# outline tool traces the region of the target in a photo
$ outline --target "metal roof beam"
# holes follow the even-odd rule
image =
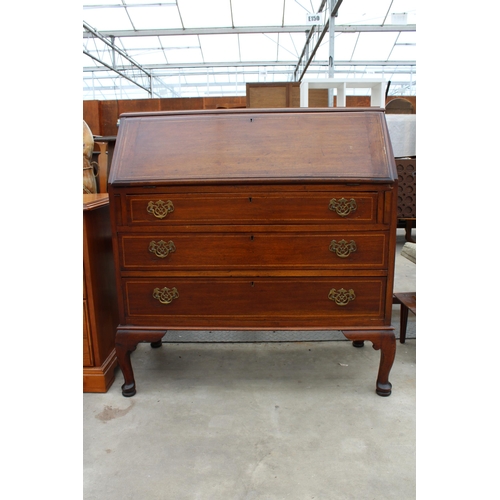
[[[240,34],[269,33],[308,33],[311,29],[311,25],[296,25],[294,26],[268,26],[246,27],[220,27],[198,28],[174,29],[127,30],[112,30],[98,31],[103,37],[137,37],[160,36],[201,35]],[[407,31],[412,32],[416,31],[416,25],[411,25],[336,25],[335,30],[341,32],[396,32]],[[95,36],[90,32],[83,32],[83,38],[89,38]]]
[[[402,25],[382,25],[384,26],[377,25],[341,25],[335,24],[335,32],[355,33],[358,32],[416,32],[416,24]]]
[[[156,29],[134,30],[113,30],[99,31],[103,36],[126,37],[168,36],[193,35],[231,34],[273,33],[304,33],[310,29],[310,25],[297,25],[293,26],[273,26],[251,27],[214,27],[200,28]],[[88,38],[93,35],[84,32],[83,36]]]
[[[112,67],[101,61],[92,55],[84,49],[83,52],[85,54],[92,59],[99,63],[104,65],[108,70],[113,72],[117,74],[121,77],[124,78],[132,83],[137,86],[148,92],[151,96],[151,89],[143,86],[143,85],[137,82],[127,75],[121,71],[117,69]]]
[[[180,84],[177,82],[167,82],[160,80],[164,78],[178,78],[178,74],[173,74],[171,75],[159,75],[157,80],[161,87],[166,89],[172,92],[180,86],[183,88],[202,88],[208,85],[235,86],[235,85],[239,86],[246,85],[246,83],[255,83],[255,80],[250,81],[246,79],[242,79],[229,81],[210,81],[210,78],[215,77],[226,76],[219,74],[211,75],[207,78],[199,78],[195,81],[185,81]],[[116,85],[103,85],[103,83],[116,80],[116,76],[110,76],[103,78],[99,78],[100,85],[96,88],[116,87]],[[394,87],[404,85],[415,85],[415,82],[410,82],[407,80],[391,80],[391,90],[394,90]],[[92,78],[84,78],[83,83],[91,86],[86,88],[92,88],[94,81]],[[206,74],[197,74],[195,75],[179,75],[189,77],[193,76],[202,77],[206,77]],[[238,76],[241,76],[247,77],[251,75],[258,75],[257,71],[250,73]],[[278,80],[272,80],[272,83],[289,83],[289,82]],[[341,71],[340,69],[339,74],[346,74],[351,73],[348,71]],[[398,75],[400,74],[391,72],[392,75]],[[161,89],[157,90],[161,93]],[[268,74],[267,76],[273,76]]]
[[[83,5],[83,10],[99,9],[103,9],[118,8],[122,9],[138,7],[140,8],[149,7],[173,6],[177,6],[177,2],[159,2],[161,3],[155,2],[157,3],[138,3],[140,4],[127,3],[126,5],[120,4],[99,4]]]
[[[106,37],[92,27],[87,23],[83,20],[83,26],[87,33],[91,34],[93,38],[98,38],[109,47],[110,47],[112,51],[117,53],[126,59],[130,62],[136,67],[144,72],[147,76],[151,76],[145,71],[144,71],[142,67],[137,63],[129,56],[115,45],[109,41]]]
[[[200,63],[186,63],[164,64],[156,64],[144,65],[143,67],[150,71],[176,69],[174,68],[183,69],[215,68],[220,67],[224,68],[243,67],[254,67],[258,66],[265,67],[282,67],[284,66],[295,67],[297,61],[258,61],[238,62],[234,62]],[[416,61],[381,61],[383,60],[373,61],[359,60],[357,61],[336,61],[336,66],[379,66],[402,67],[412,67],[416,66]],[[106,71],[106,68],[102,67],[91,66],[82,68],[84,72]],[[310,62],[314,66],[321,66],[328,65],[328,61],[322,61]],[[123,66],[116,69],[123,70],[132,68]]]
[[[83,26],[86,31],[92,34],[94,38],[97,38],[105,44],[111,52],[113,61],[116,54],[128,61],[132,65],[128,67],[123,65],[119,69],[116,64],[110,65],[101,60],[101,59],[84,48],[83,53],[98,63],[101,64],[110,70],[115,72],[132,83],[145,90],[152,96],[153,93],[152,88],[152,75],[123,51],[114,44],[114,39],[109,40],[83,20]],[[142,83],[140,83],[134,78],[123,73],[123,72],[131,69],[137,69],[149,80],[149,88],[145,87]]]

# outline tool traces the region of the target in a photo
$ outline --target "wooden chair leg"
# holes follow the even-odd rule
[[[412,236],[413,220],[406,220],[405,225],[405,240],[408,242],[415,243],[415,241]]]
[[[400,315],[400,343],[405,343],[406,338],[408,315],[408,311],[410,311],[416,315],[416,292],[399,292],[393,294],[393,304],[401,304]]]
[[[405,343],[406,337],[407,324],[408,316],[408,308],[405,304],[401,303],[400,322],[400,343]]]

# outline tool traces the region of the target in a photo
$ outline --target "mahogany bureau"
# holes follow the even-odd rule
[[[396,227],[397,175],[383,109],[375,108],[270,109],[246,109],[122,114],[109,180],[114,255],[118,288],[119,323],[115,343],[118,362],[124,376],[123,396],[132,396],[137,392],[130,355],[140,341],[159,346],[166,330],[340,330],[357,345],[369,340],[381,355],[375,392],[383,397],[392,393],[389,377],[397,346],[391,321]]]

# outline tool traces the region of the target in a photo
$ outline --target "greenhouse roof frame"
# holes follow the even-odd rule
[[[389,95],[416,95],[416,0],[380,0],[374,1],[328,0],[211,0],[181,0],[153,3],[149,0],[84,0],[83,13],[83,99],[131,99],[155,97],[185,97],[246,95],[246,83],[265,82],[288,82],[327,77],[331,67],[335,78],[385,78],[390,84]],[[334,57],[330,60],[329,36],[324,36],[331,31]],[[329,9],[339,9],[331,24]]]

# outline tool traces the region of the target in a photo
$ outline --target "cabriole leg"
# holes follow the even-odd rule
[[[118,364],[124,376],[124,383],[121,388],[122,390],[122,395],[126,397],[132,397],[136,392],[134,375],[130,357],[132,352],[136,349],[138,342],[137,340],[131,340],[125,332],[118,330],[115,341],[115,345]]]
[[[123,397],[133,397],[136,393],[136,388],[135,379],[131,362],[131,353],[137,348],[137,344],[141,341],[150,342],[152,346],[158,346],[161,342],[164,332],[152,332],[138,331],[118,328],[115,340],[115,345],[118,363],[124,377],[124,383],[121,388]]]
[[[380,362],[376,385],[376,393],[381,396],[389,396],[392,391],[392,385],[389,381],[389,375],[395,358],[396,348],[396,342],[394,329],[389,330],[373,331],[343,331],[344,335],[350,340],[355,341],[359,341],[366,340],[372,342],[374,350],[380,350]]]

